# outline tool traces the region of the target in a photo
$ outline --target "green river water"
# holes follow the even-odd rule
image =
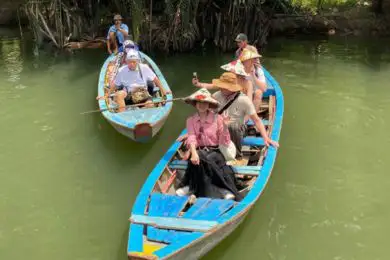
[[[285,99],[285,111],[278,158],[271,179],[263,195],[242,225],[203,259],[254,259],[285,260],[289,259],[350,260],[389,260],[387,235],[390,230],[389,174],[390,114],[390,40],[371,40],[362,41],[340,38],[331,40],[307,39],[272,39],[264,53],[264,65],[275,77],[283,88]],[[176,104],[160,134],[150,144],[136,144],[117,133],[99,114],[79,115],[84,111],[96,109],[97,77],[107,54],[100,50],[79,51],[72,55],[40,50],[39,57],[29,41],[23,42],[12,32],[2,32],[0,39],[0,260],[112,260],[125,260],[130,210],[140,188],[149,173],[184,127],[186,117],[192,113],[192,108],[181,103]],[[219,67],[230,59],[232,55],[208,51],[176,55],[169,57],[151,55],[159,65],[176,97],[187,95],[195,89],[190,84],[193,71],[197,71],[200,78],[207,81],[221,73]]]

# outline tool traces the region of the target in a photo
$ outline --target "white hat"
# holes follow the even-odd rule
[[[136,46],[134,42],[130,40],[125,40],[127,41],[124,41],[123,45],[126,52],[127,54],[131,49],[135,49]]]
[[[140,59],[139,55],[137,51],[131,49],[131,51],[130,49],[126,56],[126,60],[137,60],[139,61]]]
[[[239,60],[235,60],[227,64],[221,66],[222,69],[227,71],[232,72],[237,75],[245,76],[249,76],[248,72],[247,74],[244,67],[241,61]]]

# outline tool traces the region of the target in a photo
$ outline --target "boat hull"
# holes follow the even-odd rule
[[[180,260],[185,259],[194,260],[199,259],[206,254],[211,250],[218,244],[233,232],[243,221],[249,212],[252,207],[248,207],[239,215],[238,215],[233,219],[226,223],[221,227],[213,232],[206,235],[206,237],[202,237],[193,243],[189,245],[182,250],[178,251],[173,254],[162,259],[176,260]]]
[[[266,147],[262,138],[257,135],[249,134],[241,141],[251,155],[258,154],[258,162],[240,166],[232,166],[239,177],[248,180],[244,197],[240,202],[231,202],[227,200],[211,198],[196,198],[194,202],[189,198],[177,196],[175,188],[169,189],[174,170],[180,171],[185,170],[188,164],[179,151],[183,144],[177,141],[170,147],[150,174],[138,195],[133,207],[132,212],[127,251],[129,259],[198,259],[202,257],[235,230],[245,218],[265,189],[271,175],[276,159],[278,149],[272,146]],[[284,100],[282,91],[279,85],[268,72],[263,70],[270,86],[264,95],[268,101],[268,112],[262,116],[267,116],[267,134],[272,140],[279,141],[284,110]],[[185,129],[181,135],[186,134]]]
[[[144,143],[150,141],[160,131],[172,110],[173,102],[169,102],[174,97],[169,93],[166,97],[167,103],[163,106],[152,108],[145,108],[130,110],[119,113],[114,113],[110,108],[108,100],[100,100],[98,101],[100,109],[103,110],[102,114],[107,121],[121,134],[134,141]],[[102,67],[99,78],[98,91],[99,96],[105,96],[105,88],[110,80],[115,74],[113,68],[111,67],[113,62],[117,63],[121,58],[122,56],[117,57],[111,54],[106,60]],[[156,75],[159,79],[165,91],[170,93],[170,88],[158,67],[151,58],[144,53],[140,52],[143,59],[154,71]]]
[[[120,125],[111,120],[107,118],[106,118],[108,122],[112,125],[115,130],[124,136],[136,142],[138,142],[142,143],[150,141],[153,137],[157,135],[165,123],[168,117],[168,114],[167,116],[161,119],[160,121],[153,125],[148,124],[150,128],[150,134],[145,135],[141,136],[138,136],[135,134],[136,130],[135,128],[131,128]]]

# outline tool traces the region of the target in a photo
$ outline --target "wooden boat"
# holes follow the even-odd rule
[[[105,110],[101,113],[106,119],[118,132],[135,141],[140,142],[147,142],[157,134],[164,124],[172,108],[173,103],[168,101],[172,100],[172,95],[168,94],[166,97],[167,102],[151,108],[128,107],[125,112],[116,113],[113,108],[116,106],[111,98],[98,101],[100,110]],[[117,72],[123,61],[123,52],[116,55],[110,55],[106,60],[102,67],[99,78],[98,89],[98,95],[102,97],[109,88],[109,82],[113,79]],[[151,58],[144,53],[140,52],[143,63],[145,63],[149,65],[158,77],[166,91],[170,91],[170,88],[158,67]],[[160,90],[155,86],[153,98],[153,102],[157,102],[162,100]]]
[[[172,145],[153,170],[143,186],[135,201],[130,220],[130,228],[127,251],[129,259],[197,259],[205,254],[234,230],[243,220],[262,193],[270,177],[278,150],[273,147],[265,147],[263,140],[255,130],[252,122],[248,122],[248,129],[247,134],[243,140],[243,148],[244,156],[248,161],[247,165],[234,166],[238,178],[244,185],[240,188],[240,192],[245,198],[239,202],[231,200],[204,198],[197,198],[185,196],[179,197],[174,194],[187,166],[187,162],[182,160],[181,152],[182,142],[176,142]],[[278,84],[266,70],[265,72],[269,87],[264,96],[268,109],[260,115],[267,129],[269,136],[278,142],[281,129],[284,106],[283,94]]]

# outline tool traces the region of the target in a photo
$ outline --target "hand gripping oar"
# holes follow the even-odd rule
[[[122,107],[109,108],[97,110],[88,111],[80,113],[81,114],[88,114],[92,113],[103,112],[111,109],[126,108],[136,107],[148,105],[153,104],[166,103],[180,100],[184,100],[184,98],[175,98],[168,100],[164,100],[153,102],[147,102],[138,104],[130,105],[129,105]]]

